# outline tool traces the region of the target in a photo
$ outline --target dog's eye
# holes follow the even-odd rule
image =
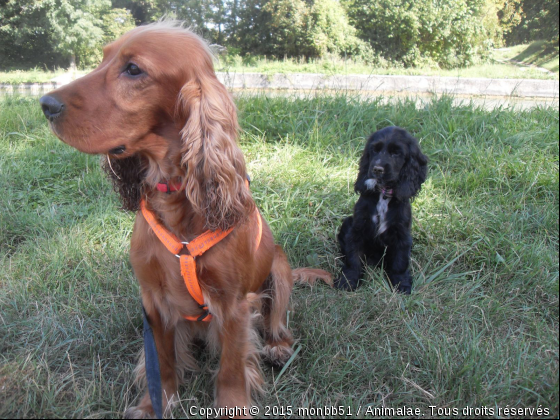
[[[137,76],[143,73],[141,69],[135,64],[134,63],[130,63],[126,68],[126,73],[131,76]]]

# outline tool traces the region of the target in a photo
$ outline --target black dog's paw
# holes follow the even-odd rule
[[[391,283],[396,290],[400,293],[407,295],[411,295],[412,285],[412,278],[408,270],[404,274],[400,274],[388,273]]]
[[[354,291],[357,289],[358,285],[358,280],[354,281],[350,280],[343,274],[342,274],[335,280],[334,285],[337,289],[347,291]]]
[[[406,283],[405,285],[399,284],[397,289],[399,293],[402,293],[406,295],[410,295],[412,286],[409,284],[407,285]]]

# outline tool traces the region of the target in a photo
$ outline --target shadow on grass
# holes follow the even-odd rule
[[[547,62],[551,61],[554,59],[558,59],[559,53],[558,45],[551,41],[534,41],[524,50],[512,59],[512,61],[524,63],[524,64],[540,66]],[[552,68],[549,68],[550,71],[557,72],[559,71],[558,64]]]

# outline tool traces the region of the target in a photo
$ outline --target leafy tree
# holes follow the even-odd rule
[[[271,43],[269,51],[272,55],[279,57],[286,55],[289,56],[297,56],[306,55],[305,51],[308,47],[307,33],[308,29],[310,11],[304,0],[271,0],[264,6],[263,11],[268,12],[271,17],[270,21]]]
[[[71,2],[67,0],[43,0],[40,4],[45,10],[46,18],[49,24],[48,29],[48,34],[51,39],[54,49],[70,60],[70,68],[76,68],[76,58],[85,59],[103,39],[102,21],[99,18],[100,11],[109,9],[111,5],[109,0],[75,0]]]
[[[73,67],[78,63],[82,65],[94,64],[99,59],[101,46],[134,26],[131,13],[123,9],[112,9],[110,0],[8,0],[2,2],[0,10],[0,57],[3,66],[16,65],[35,65],[43,63],[49,66],[66,65]]]
[[[522,0],[522,17],[520,22],[510,33],[507,38],[508,44],[522,43],[537,40],[544,40],[551,41],[558,48],[559,28],[559,4],[558,0]]]
[[[510,36],[521,22],[523,17],[523,0],[495,0],[498,11],[497,13],[500,23],[500,27],[503,33],[504,37]]]
[[[488,55],[490,49],[499,38],[497,10],[492,3],[493,11],[488,6],[487,0],[378,0],[374,2],[370,0],[345,0],[351,23],[357,28],[359,36],[371,45],[376,54],[388,60],[402,63],[407,66],[413,66],[428,61],[443,67],[465,66]]]
[[[269,46],[265,53],[278,57],[290,56],[320,57],[330,54],[342,54],[355,55],[369,50],[368,46],[357,38],[355,29],[350,25],[346,12],[337,0],[316,0],[312,1],[298,0],[269,0],[261,10],[269,15],[268,30],[270,35]]]
[[[272,18],[271,14],[265,7],[269,0],[231,0],[229,8],[231,11],[227,28],[229,35],[229,45],[239,48],[243,54],[271,54],[272,37],[271,22]]]
[[[361,55],[365,56],[370,50],[369,46],[358,38],[356,29],[350,25],[348,17],[345,10],[337,0],[315,0],[310,10],[307,28],[307,43],[308,43],[306,56],[314,56],[321,57],[330,53],[335,54]]]
[[[0,66],[6,68],[10,66],[31,66],[40,62],[53,66],[61,59],[61,55],[52,48],[47,30],[48,22],[44,8],[35,0],[9,0],[2,2],[0,9]]]
[[[119,8],[115,8],[107,11],[101,15],[103,35],[102,42],[103,45],[111,42],[121,36],[121,35],[135,27],[135,20],[132,14],[129,10]]]
[[[209,41],[221,43],[225,42],[226,34],[224,30],[227,20],[227,5],[224,0],[184,0],[176,1],[152,0],[142,2],[145,11],[144,15],[149,15],[150,20],[155,20],[163,16],[180,20],[185,22],[187,26],[194,30]],[[126,3],[141,3],[137,0]]]
[[[112,0],[112,7],[119,9],[125,9],[129,11],[133,17],[137,25],[155,21],[162,16],[168,2],[160,0]]]

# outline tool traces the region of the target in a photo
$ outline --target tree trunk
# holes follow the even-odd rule
[[[74,72],[72,73],[76,72],[76,58],[75,53],[71,53],[70,58],[69,67],[69,71]]]

